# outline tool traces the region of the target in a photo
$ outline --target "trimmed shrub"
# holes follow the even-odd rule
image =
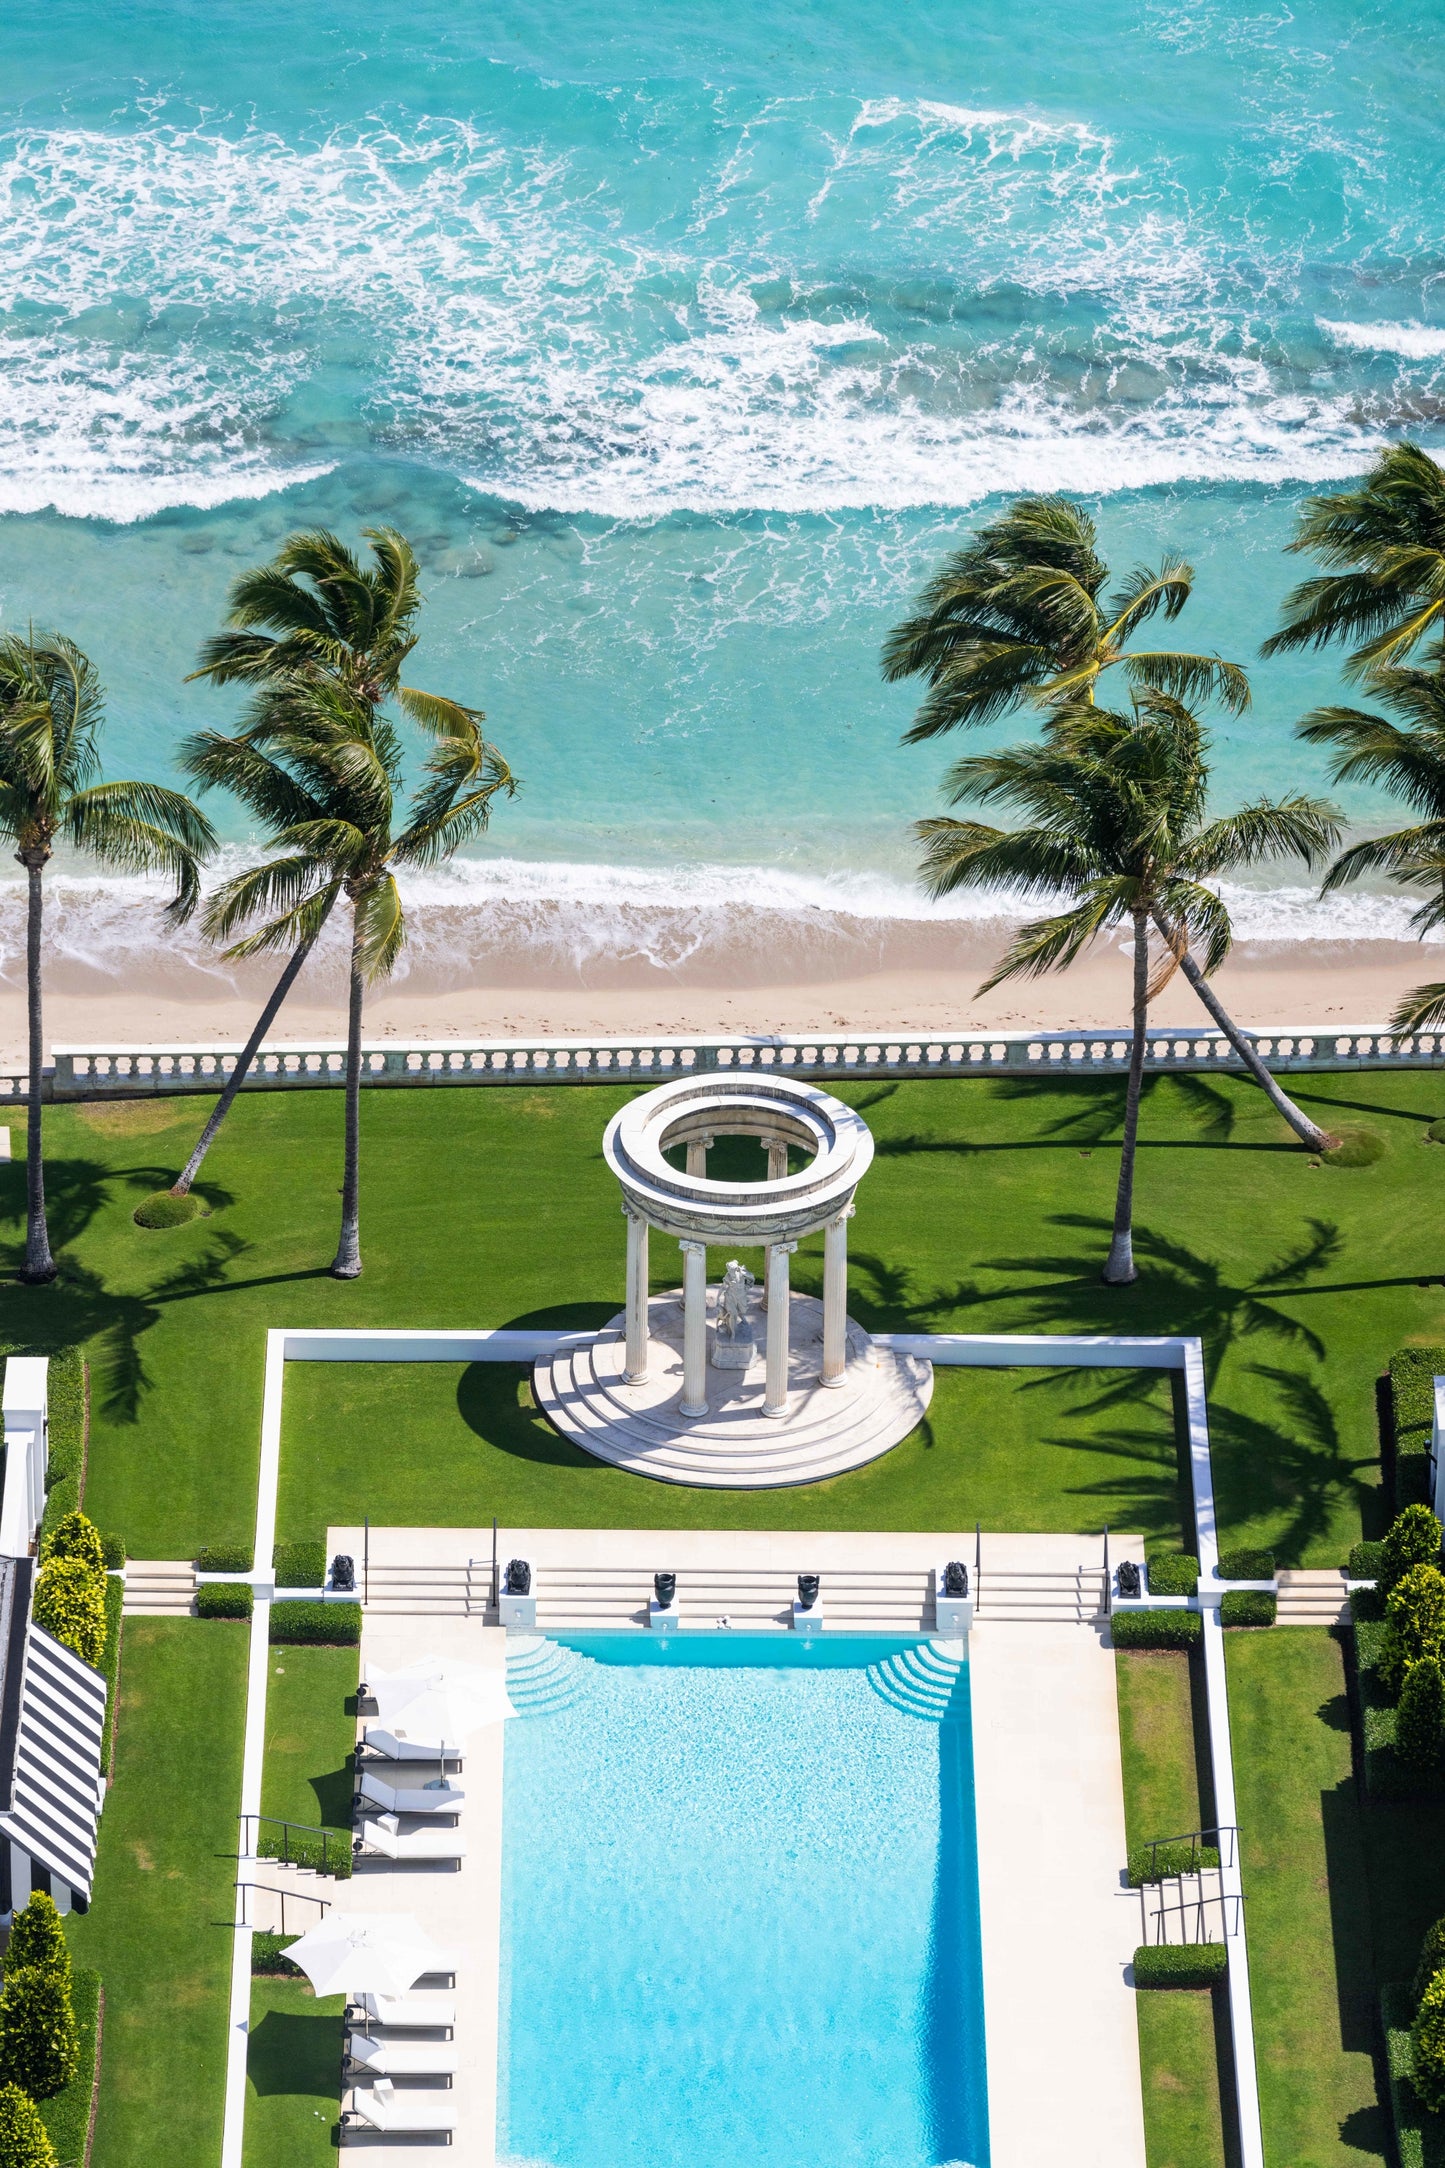
[[[1428,1505],[1409,1505],[1397,1515],[1381,1544],[1378,1583],[1386,1598],[1412,1568],[1422,1565],[1438,1566],[1441,1558],[1442,1524]]]
[[[1275,1579],[1275,1555],[1269,1550],[1243,1548],[1221,1553],[1218,1560],[1217,1577],[1226,1580],[1264,1581]]]
[[[46,1973],[61,1978],[68,1988],[72,1977],[71,1959],[57,1907],[48,1892],[36,1892],[14,1917],[5,1956],[6,1971],[20,1968]]]
[[[104,1598],[107,1630],[106,1648],[103,1668],[107,1686],[107,1700],[101,1747],[101,1768],[103,1774],[109,1774],[112,1760],[113,1742],[117,1711],[124,1596],[124,1582],[117,1576],[107,1575]]]
[[[1271,1627],[1276,1623],[1277,1598],[1273,1591],[1240,1589],[1231,1589],[1223,1595],[1220,1605],[1220,1623],[1225,1628],[1248,1628]]]
[[[40,2106],[40,2116],[62,2168],[80,2168],[85,2161],[97,2072],[97,2037],[99,2029],[101,1978],[97,1972],[80,1967],[75,1973],[71,1996],[79,2042],[79,2065],[75,2076],[63,2090]]]
[[[1438,1768],[1445,1743],[1445,1676],[1437,1659],[1427,1656],[1410,1666],[1405,1675],[1397,1711],[1395,1744],[1398,1759],[1413,1772],[1426,1773]]]
[[[106,1565],[103,1543],[99,1530],[81,1511],[75,1509],[58,1520],[50,1531],[41,1538],[40,1553],[42,1563],[58,1558],[79,1559],[97,1576],[104,1572]]]
[[[272,1644],[291,1645],[345,1645],[360,1644],[363,1614],[359,1604],[301,1599],[273,1604],[270,1615],[269,1639]]]
[[[254,1606],[253,1590],[248,1583],[218,1582],[204,1584],[197,1590],[196,1599],[197,1615],[202,1618],[237,1620],[246,1620],[252,1618]]]
[[[1445,1643],[1445,1577],[1435,1565],[1420,1564],[1410,1567],[1395,1584],[1385,1601],[1386,1621],[1380,1660],[1381,1673],[1388,1691],[1398,1697],[1407,1668],[1425,1656],[1439,1656]]]
[[[102,1666],[106,1643],[105,1580],[76,1558],[56,1558],[43,1565],[34,1588],[33,1621],[93,1668]]]
[[[1115,1648],[1152,1649],[1190,1649],[1202,1642],[1202,1619],[1198,1612],[1187,1610],[1146,1609],[1137,1611],[1114,1610],[1110,1620],[1112,1642]]]
[[[277,1545],[274,1552],[274,1573],[276,1587],[319,1588],[325,1584],[328,1563],[326,1545],[323,1539]]]
[[[1382,1570],[1384,1544],[1380,1541],[1361,1541],[1352,1547],[1347,1559],[1345,1569],[1349,1578],[1353,1580],[1377,1580]]]
[[[194,1560],[196,1571],[211,1573],[248,1573],[252,1571],[254,1554],[253,1545],[249,1543],[203,1546]]]
[[[1138,1888],[1205,1868],[1217,1869],[1221,1863],[1218,1847],[1174,1841],[1157,1845],[1135,1847],[1128,1854],[1128,1881],[1130,1887]]]
[[[1391,1415],[1394,1440],[1394,1503],[1397,1509],[1411,1502],[1429,1499],[1429,1448],[1433,1417],[1433,1376],[1445,1374],[1445,1346],[1419,1346],[1400,1349],[1389,1361]]]
[[[1227,1970],[1227,1949],[1223,1942],[1180,1945],[1146,1945],[1136,1948],[1133,1962],[1134,1984],[1137,1989],[1211,1989],[1223,1979]]]
[[[253,1975],[264,1977],[304,1977],[300,1968],[283,1954],[289,1944],[297,1938],[293,1936],[284,1936],[271,1931],[256,1931],[252,1938],[251,1968]]]
[[[1364,1168],[1377,1163],[1385,1154],[1387,1148],[1384,1138],[1376,1132],[1362,1128],[1350,1128],[1340,1133],[1340,1140],[1337,1145],[1322,1152],[1319,1156],[1329,1166],[1341,1168]]]
[[[79,2042],[68,1982],[52,1973],[7,1965],[0,2000],[0,2081],[19,2085],[35,2100],[48,2099],[61,2091],[73,2078],[79,2065]]]
[[[1423,2104],[1436,2113],[1445,2111],[1445,1970],[1432,1976],[1421,1995],[1410,2035],[1412,2083]]]
[[[58,2168],[57,2156],[35,2102],[18,2086],[12,2083],[0,2084],[0,2163],[5,2168]]]
[[[1197,1557],[1181,1553],[1163,1553],[1149,1557],[1147,1561],[1147,1588],[1149,1594],[1191,1596],[1198,1594],[1199,1564]]]
[[[147,1196],[135,1209],[132,1216],[135,1224],[146,1229],[161,1230],[183,1225],[201,1216],[208,1216],[204,1202],[191,1191],[178,1198],[166,1189]]]
[[[79,1508],[86,1428],[86,1370],[78,1348],[68,1348],[50,1356],[47,1492],[41,1533],[43,1538],[68,1512]]]
[[[109,1570],[121,1570],[127,1565],[127,1548],[124,1538],[117,1533],[102,1533],[101,1540],[104,1565]]]
[[[1424,1938],[1411,1990],[1414,2005],[1417,2006],[1430,1981],[1438,1973],[1445,1970],[1445,1918],[1440,1918],[1428,1929]]]

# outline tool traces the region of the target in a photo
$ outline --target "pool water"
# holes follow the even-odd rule
[[[523,1644],[508,1665],[518,1716],[506,1736],[498,2157],[512,2168],[894,2168],[984,2168],[989,2159],[968,1672],[960,1646],[833,1635],[813,1645],[787,1638],[694,1634],[667,1643],[617,1634]]]

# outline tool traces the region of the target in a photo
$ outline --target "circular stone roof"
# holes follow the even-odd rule
[[[754,1073],[745,1077],[710,1073],[671,1082],[633,1101],[614,1115],[603,1137],[604,1158],[621,1185],[627,1207],[659,1229],[685,1239],[756,1245],[801,1238],[846,1209],[873,1156],[872,1134],[860,1116],[832,1095],[802,1082]],[[739,1135],[784,1140],[812,1152],[810,1163],[798,1173],[751,1183],[725,1182],[679,1172],[663,1157],[667,1148],[717,1136]]]

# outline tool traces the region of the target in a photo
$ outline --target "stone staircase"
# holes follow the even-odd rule
[[[1347,1576],[1341,1569],[1281,1569],[1278,1573],[1277,1625],[1332,1625],[1346,1621],[1349,1617]]]
[[[959,1645],[936,1642],[920,1643],[869,1666],[866,1674],[873,1690],[899,1712],[923,1721],[937,1723],[961,1711],[967,1669],[963,1655],[950,1652]]]
[[[1106,1614],[1105,1579],[1102,1567],[1082,1564],[1069,1570],[1005,1570],[988,1565],[985,1550],[985,1562],[976,1576],[976,1624],[1039,1623],[1091,1625],[1102,1622]]]
[[[1221,1869],[1206,1868],[1201,1872],[1170,1877],[1160,1883],[1147,1885],[1140,1891],[1140,1942],[1152,1944],[1181,1944],[1226,1941],[1239,1932],[1242,1908],[1236,1897],[1226,1890]]]
[[[177,1616],[192,1614],[196,1584],[192,1561],[132,1561],[126,1566],[123,1616]]]
[[[654,1571],[667,1564],[666,1537],[660,1534],[648,1562],[626,1567],[540,1568],[536,1580],[538,1630],[545,1632],[604,1630],[647,1624]],[[697,1630],[770,1631],[791,1626],[797,1572],[765,1567],[717,1568],[678,1574],[677,1601],[682,1627]],[[931,1574],[925,1569],[834,1570],[823,1575],[821,1601],[827,1631],[910,1635],[932,1631]],[[798,1571],[808,1568],[806,1554],[799,1554]]]
[[[461,1562],[381,1565],[373,1560],[365,1574],[365,1605],[370,1614],[483,1616],[487,1608],[491,1578],[491,1559]],[[358,1596],[363,1594],[361,1563],[357,1562]]]

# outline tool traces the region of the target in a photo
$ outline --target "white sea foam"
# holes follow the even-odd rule
[[[1364,324],[1319,318],[1319,325],[1337,345],[1354,351],[1392,354],[1415,360],[1445,357],[1445,328],[1425,326],[1415,322],[1391,322]]]

